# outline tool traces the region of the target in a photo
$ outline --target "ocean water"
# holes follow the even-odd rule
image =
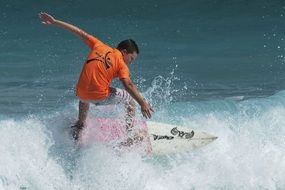
[[[216,189],[285,189],[285,63],[285,32],[285,2],[280,0],[245,0],[227,1],[223,0],[179,1],[160,0],[148,1],[113,0],[102,2],[88,0],[84,1],[69,0],[61,1],[1,1],[0,12],[0,143],[0,189],[9,190],[52,190],[56,189],[87,190],[91,189],[110,190],[164,190],[177,189],[181,190]],[[216,141],[202,148],[180,154],[155,157],[143,156],[136,152],[118,154],[108,147],[96,144],[86,149],[78,149],[71,140],[68,128],[76,121],[78,111],[74,88],[89,49],[79,39],[65,31],[52,26],[44,26],[39,21],[37,15],[40,11],[46,11],[58,18],[76,25],[99,38],[110,46],[114,46],[123,39],[132,38],[138,43],[141,52],[134,64],[130,66],[133,80],[146,99],[152,104],[155,111],[151,121],[183,125],[190,128],[206,131],[219,137]],[[121,114],[121,107],[100,107],[91,106],[90,118],[116,116]],[[122,88],[119,81],[115,81],[113,85]],[[137,117],[141,118],[138,107]]]

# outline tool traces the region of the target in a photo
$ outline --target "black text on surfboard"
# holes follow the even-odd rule
[[[194,136],[194,132],[193,129],[190,133],[178,130],[177,127],[175,127],[171,129],[171,134],[173,135],[177,135],[182,138],[185,137],[183,138],[189,139],[193,137]]]
[[[162,139],[171,140],[175,137],[171,136],[163,135],[165,136],[161,135],[157,135],[153,134],[154,141],[155,140],[161,140]]]

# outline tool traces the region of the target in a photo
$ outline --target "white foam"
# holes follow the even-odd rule
[[[2,137],[0,139],[0,150],[1,154],[0,159],[0,187],[6,190],[11,189],[11,190],[20,189],[44,189],[48,190],[55,189],[72,189],[71,184],[67,178],[61,166],[56,161],[56,160],[49,155],[49,149],[52,145],[52,141],[47,132],[46,134],[45,128],[39,120],[32,118],[19,121],[12,120],[12,119],[0,121],[0,133]]]
[[[0,189],[25,189],[76,189],[125,190],[168,190],[177,189],[181,190],[198,189],[285,189],[285,183],[285,138],[285,122],[284,118],[285,110],[282,106],[260,106],[258,101],[247,100],[247,102],[231,102],[230,106],[235,106],[235,108],[223,106],[227,103],[218,104],[225,107],[220,110],[216,109],[198,112],[193,109],[186,110],[186,103],[182,106],[174,104],[171,108],[176,110],[175,116],[169,110],[161,109],[155,113],[155,119],[160,118],[160,122],[169,121],[170,117],[179,124],[196,129],[203,130],[219,137],[216,141],[200,149],[187,153],[167,156],[153,157],[145,157],[135,152],[123,153],[119,154],[111,148],[101,145],[95,144],[88,148],[79,150],[74,149],[67,129],[75,119],[77,105],[70,105],[62,111],[43,117],[31,117],[20,120],[4,119],[0,121],[0,150],[1,154],[0,161]],[[91,116],[101,111],[91,111]],[[213,102],[205,102],[200,104],[209,104]],[[267,102],[261,99],[261,103]]]

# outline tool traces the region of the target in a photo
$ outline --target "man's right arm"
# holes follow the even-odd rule
[[[56,19],[50,15],[46,13],[41,13],[43,12],[39,13],[39,17],[41,20],[43,24],[48,25],[54,25],[64,29],[73,33],[78,36],[86,43],[88,43],[88,36],[90,35],[83,30],[73,25]]]

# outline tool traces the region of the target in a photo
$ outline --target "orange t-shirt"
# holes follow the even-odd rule
[[[76,94],[80,99],[85,100],[100,100],[105,99],[110,94],[109,87],[112,81],[112,79],[117,78],[121,79],[125,78],[129,78],[129,70],[126,64],[123,59],[122,55],[120,51],[114,48],[109,47],[91,35],[88,36],[87,45],[92,49],[88,56],[87,60],[84,64],[76,88]]]

